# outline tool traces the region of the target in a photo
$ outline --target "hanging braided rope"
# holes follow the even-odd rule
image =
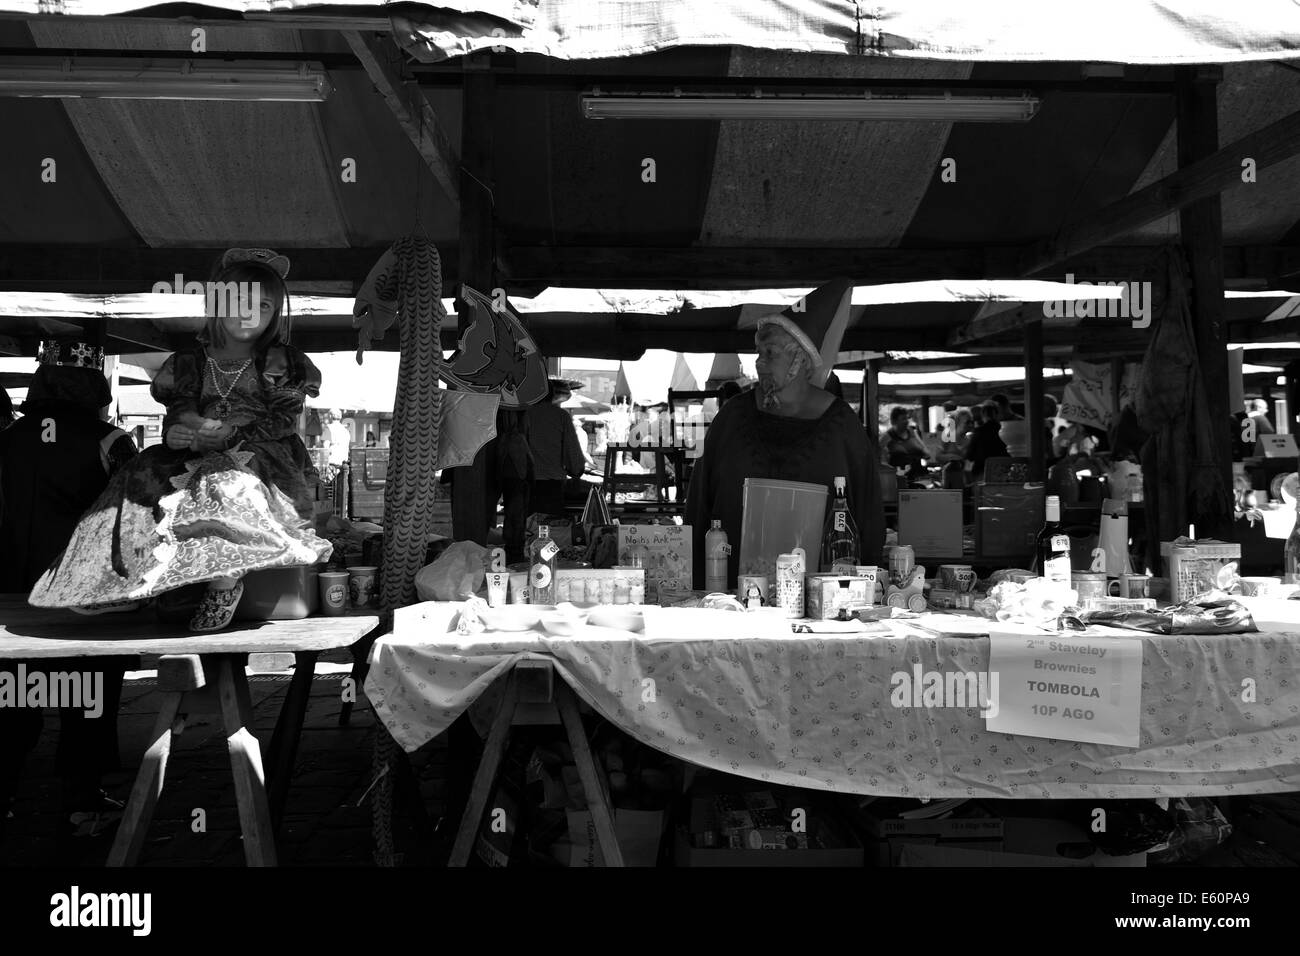
[[[442,362],[441,337],[442,306],[440,257],[434,244],[424,237],[410,236],[397,240],[381,258],[358,293],[354,324],[362,328],[358,356],[396,320],[399,332],[400,360],[383,509],[384,536],[381,605],[386,612],[415,602],[414,579],[424,562],[429,532],[433,529],[439,431],[442,409],[442,390],[438,384]]]
[[[428,238],[412,236],[397,240],[375,266],[358,292],[353,325],[361,329],[357,358],[396,321],[398,325],[400,356],[383,512],[384,541],[380,600],[385,631],[391,628],[392,610],[415,602],[415,576],[424,563],[429,533],[432,529],[442,401],[438,375],[442,363],[441,336],[442,309],[440,256]],[[379,777],[371,815],[379,866],[397,866],[402,856],[394,852],[392,825],[395,743],[382,725],[376,729],[374,764]]]

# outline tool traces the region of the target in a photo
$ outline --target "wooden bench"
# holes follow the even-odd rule
[[[0,660],[15,661],[158,655],[159,712],[108,861],[109,866],[133,865],[138,859],[163,785],[173,737],[183,730],[182,714],[215,712],[221,716],[227,739],[246,858],[249,866],[275,866],[274,830],[283,813],[317,657],[323,651],[352,645],[378,627],[379,617],[359,614],[246,624],[213,634],[194,634],[182,628],[158,624],[152,612],[83,616],[70,611],[32,608],[22,596],[0,596]],[[270,791],[268,796],[260,746],[255,736],[245,665],[248,654],[292,653],[296,669],[269,746]]]

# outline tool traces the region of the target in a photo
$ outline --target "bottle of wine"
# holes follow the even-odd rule
[[[727,534],[722,528],[720,519],[713,519],[710,528],[705,537],[705,589],[710,592],[726,592],[728,588],[728,556],[730,552]]]
[[[835,477],[834,496],[824,526],[820,567],[821,572],[843,575],[853,575],[859,562],[859,536],[854,519],[848,507],[845,488],[847,480],[843,477]]]
[[[1070,587],[1071,581],[1070,541],[1068,535],[1062,530],[1060,518],[1060,500],[1058,496],[1053,495],[1046,498],[1045,524],[1036,539],[1035,569],[1040,576],[1049,580]]]
[[[556,557],[560,549],[549,536],[549,525],[539,525],[538,536],[529,546],[529,602],[535,605],[554,605]]]

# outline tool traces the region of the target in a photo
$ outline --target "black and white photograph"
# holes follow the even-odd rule
[[[1300,9],[1293,0],[902,0],[884,7],[843,0],[198,0],[0,0],[0,923],[21,934],[103,929],[97,938],[193,940],[196,911],[230,900],[210,939],[362,942],[438,912],[486,941],[509,912],[576,928],[600,914],[620,938],[644,935],[673,892],[705,922],[759,927],[796,893],[860,897],[914,927],[960,922],[944,901],[974,903],[984,943],[998,926],[1109,940],[1169,929],[1239,946],[1242,931],[1284,926],[1286,872],[1300,865]]]

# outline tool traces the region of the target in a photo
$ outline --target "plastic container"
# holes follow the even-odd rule
[[[777,480],[747,478],[744,483],[739,574],[767,575],[770,582],[776,580],[776,562],[779,555],[801,547],[806,554],[819,554],[828,497],[827,486],[808,483]]]

